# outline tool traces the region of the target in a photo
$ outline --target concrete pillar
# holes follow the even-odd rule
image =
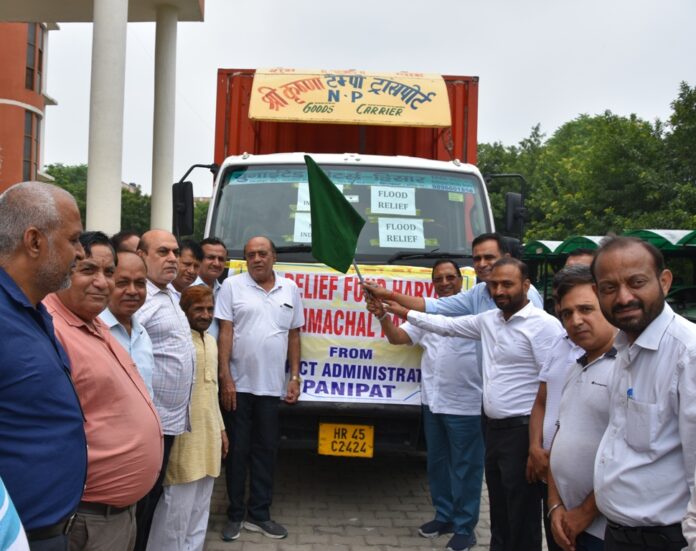
[[[90,230],[101,230],[110,235],[120,230],[122,156],[126,46],[127,30],[128,0],[94,0],[93,35],[91,78],[87,187],[86,206],[86,228]]]
[[[176,59],[176,45],[178,12],[174,6],[162,5],[157,8],[156,31],[155,64],[153,150],[152,181],[151,227],[172,230],[172,198],[174,143],[175,113]]]

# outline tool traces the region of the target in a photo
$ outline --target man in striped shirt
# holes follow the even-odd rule
[[[164,458],[160,476],[150,493],[139,502],[137,515],[138,531],[135,550],[145,551],[155,506],[162,492],[162,480],[166,472],[169,455],[175,436],[190,430],[189,407],[195,368],[195,351],[188,322],[169,286],[176,276],[180,251],[178,242],[172,233],[162,230],[151,230],[142,235],[137,252],[144,260],[147,267],[147,298],[145,304],[134,316],[147,331],[152,341],[155,363],[152,382],[155,406],[160,417],[164,434]]]

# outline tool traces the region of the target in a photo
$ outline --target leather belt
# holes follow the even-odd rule
[[[529,424],[530,415],[526,415],[520,416],[498,419],[486,418],[486,426],[491,429],[494,430],[511,428],[530,425]]]
[[[608,520],[607,528],[611,533],[614,540],[620,543],[651,547],[663,549],[666,544],[680,544],[685,547],[687,544],[684,538],[681,525],[677,523],[665,526],[628,527],[619,525]]]
[[[75,518],[75,513],[69,517],[52,525],[47,526],[32,530],[26,530],[27,539],[30,541],[46,540],[57,536],[70,534],[69,533],[72,528]]]
[[[105,504],[81,501],[76,512],[103,516],[108,516],[122,513],[128,510],[131,507],[117,507]]]

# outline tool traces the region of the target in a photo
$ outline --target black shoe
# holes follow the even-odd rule
[[[452,523],[438,520],[435,519],[426,523],[419,527],[418,532],[420,536],[427,538],[433,538],[444,534],[453,532],[453,527]]]
[[[232,541],[237,539],[240,535],[241,525],[243,523],[229,520],[226,525],[221,534],[222,540],[225,541]]]
[[[247,519],[244,523],[244,528],[247,530],[261,533],[268,537],[276,539],[282,539],[288,536],[287,529],[278,523],[272,520],[262,521],[258,521],[251,519]]]
[[[446,551],[468,551],[476,545],[477,541],[475,536],[473,533],[470,535],[454,534],[449,541],[446,548]]]

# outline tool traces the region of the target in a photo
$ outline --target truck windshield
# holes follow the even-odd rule
[[[491,231],[485,194],[478,179],[472,175],[451,171],[375,166],[350,166],[322,165],[322,168],[366,222],[357,245],[356,260],[364,262],[384,262],[398,252],[415,253],[430,251],[434,249],[453,254],[470,255],[472,238],[481,233]],[[311,225],[307,173],[304,165],[252,165],[244,167],[235,166],[224,174],[216,200],[209,234],[222,239],[230,252],[241,251],[246,240],[255,235],[267,235],[278,247],[311,244]]]

